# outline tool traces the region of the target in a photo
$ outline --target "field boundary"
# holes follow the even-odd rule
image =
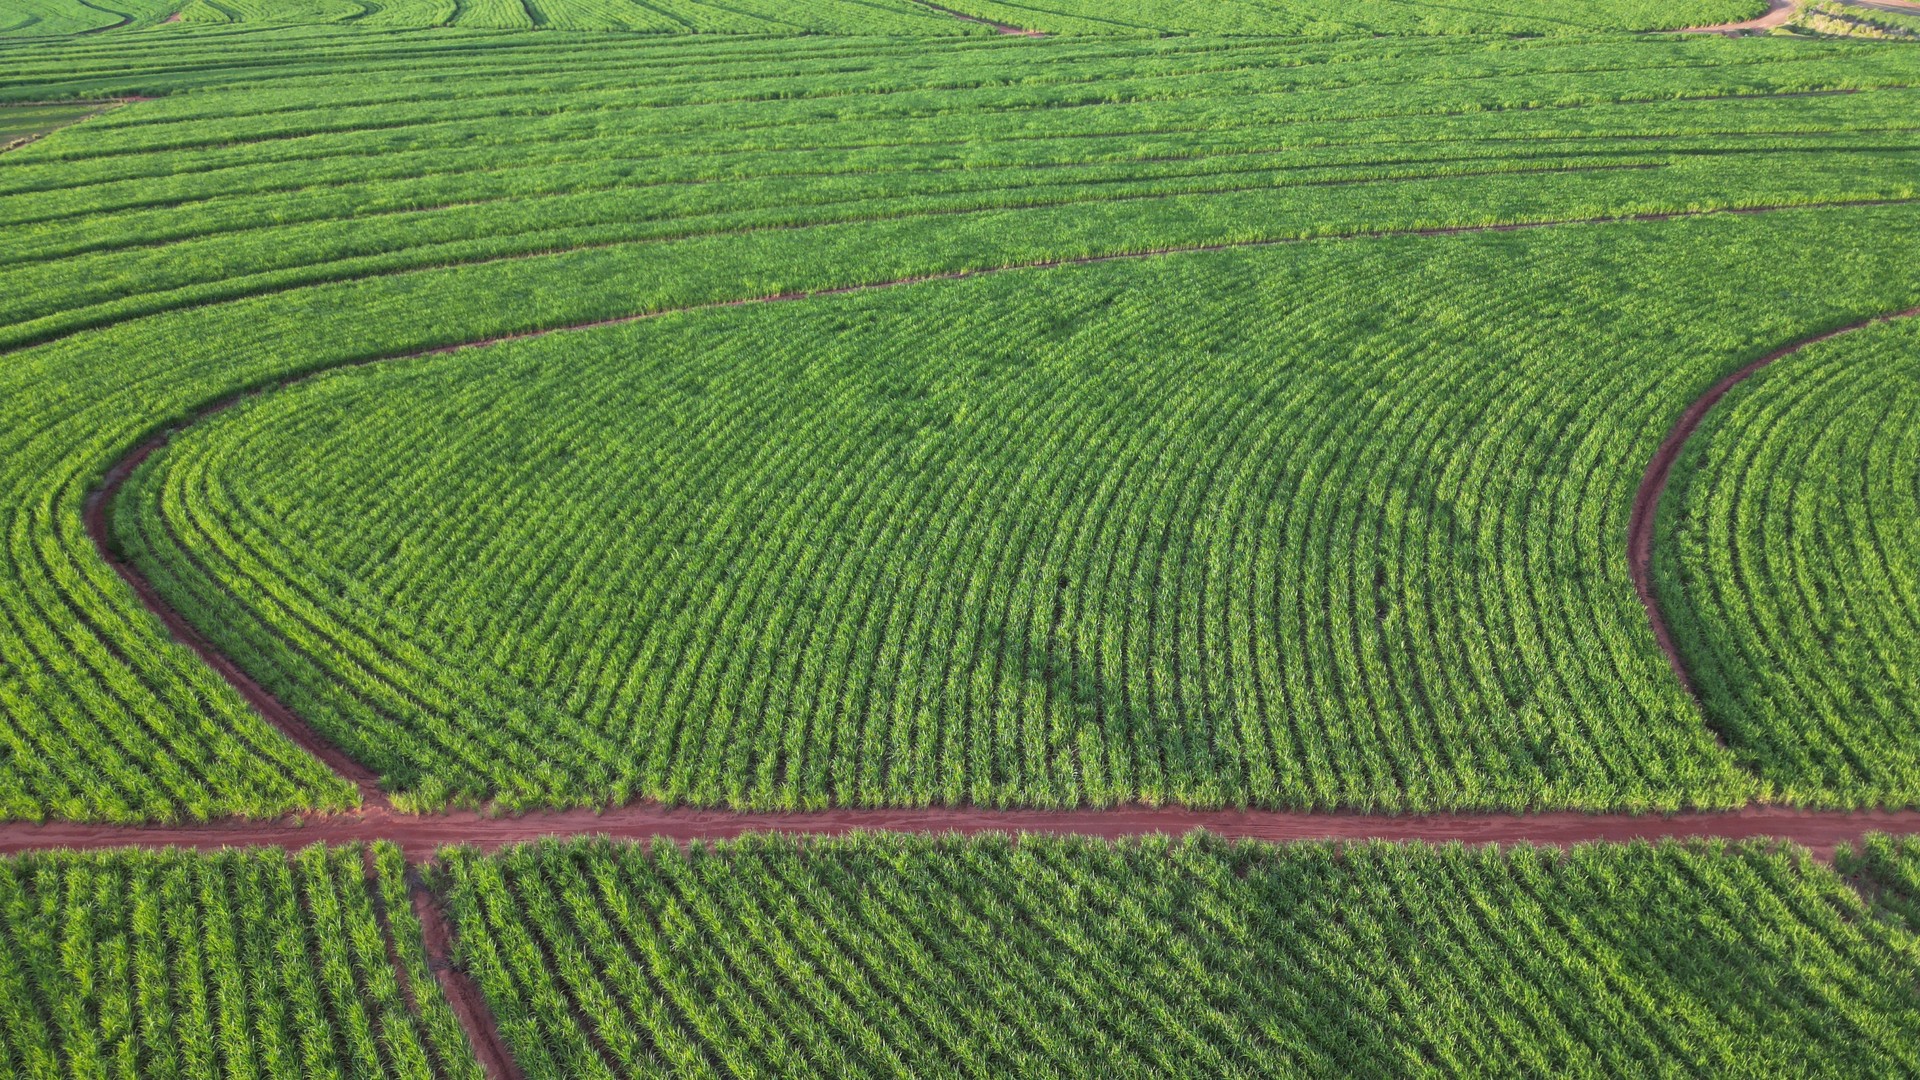
[[[1674,423],[1646,467],[1632,504],[1628,532],[1629,573],[1660,647],[1680,684],[1698,703],[1698,694],[1666,618],[1662,614],[1652,579],[1652,554],[1660,502],[1669,482],[1673,468],[1688,441],[1717,403],[1733,388],[1768,367],[1807,348],[1867,328],[1920,315],[1920,305],[1847,324],[1777,348],[1719,380],[1684,410]]]
[[[1803,845],[1819,858],[1830,859],[1837,844],[1856,842],[1868,832],[1920,833],[1920,810],[1808,810],[1757,804],[1732,810],[1655,813],[1548,811],[1535,813],[1455,812],[1396,815],[1333,811],[1232,809],[1209,810],[1133,805],[1056,810],[937,806],[908,809],[842,809],[756,812],[632,803],[609,809],[531,811],[511,816],[464,810],[418,815],[382,810],[264,820],[234,819],[182,825],[108,825],[51,821],[0,823],[0,856],[50,849],[95,850],[151,845],[210,851],[230,847],[393,842],[412,864],[424,864],[440,847],[466,845],[485,851],[538,840],[598,836],[621,840],[661,839],[682,843],[730,839],[748,833],[831,836],[860,832],[974,835],[984,833],[1078,835],[1109,839],[1206,831],[1225,838],[1275,842],[1318,841],[1449,843],[1565,847],[1581,843],[1675,840],[1776,840]]]
[[[1732,36],[1739,36],[1751,32],[1764,32],[1787,24],[1799,9],[1802,0],[1769,0],[1769,9],[1767,13],[1757,18],[1730,23],[1682,28],[1681,33],[1714,33]]]

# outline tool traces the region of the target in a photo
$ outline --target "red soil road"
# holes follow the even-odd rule
[[[1546,844],[1693,838],[1787,840],[1830,860],[1838,844],[1856,842],[1866,831],[1920,832],[1920,811],[1824,812],[1753,806],[1734,811],[1657,815],[1587,813],[1379,815],[1272,811],[1205,811],[1137,806],[1059,811],[944,808],[759,813],[701,810],[638,803],[608,810],[553,811],[506,817],[464,811],[421,816],[395,813],[372,772],[329,742],[209,644],[142,576],[112,553],[107,522],[112,500],[133,470],[168,440],[164,433],[145,441],[112,467],[84,505],[83,520],[99,554],[126,580],[146,606],[280,731],[358,786],[365,809],[353,814],[263,822],[235,821],[178,826],[0,823],[0,855],[47,848],[87,849],[165,845],[209,850],[234,846],[393,841],[414,861],[426,860],[440,845],[467,844],[486,849],[548,837],[600,835],[623,839],[712,840],[752,831],[820,835],[865,831],[936,833],[1023,832],[1117,837],[1208,830],[1224,837],[1273,841],[1319,840]],[[408,887],[434,974],[490,1080],[523,1080],[480,988],[452,962],[453,928],[416,867],[409,867]],[[1786,346],[1723,380],[1685,412],[1650,464],[1635,503],[1629,563],[1663,649],[1685,685],[1685,670],[1652,596],[1648,575],[1653,517],[1675,457],[1707,411],[1731,386],[1782,356],[1889,316]],[[708,308],[803,299],[998,272],[1294,242],[1260,241],[1059,260],[703,305]],[[635,322],[662,311],[451,345],[392,359],[441,354],[554,333]],[[1564,221],[1417,230],[1414,235],[1434,236],[1591,223]],[[1681,212],[1605,220],[1661,220],[1698,214]],[[237,396],[200,411],[195,422],[233,405]],[[391,928],[383,925],[398,978],[405,980],[404,967],[392,953]]]
[[[428,963],[467,1037],[469,1045],[489,1080],[524,1080],[524,1074],[512,1057],[498,1028],[496,1020],[479,987],[467,973],[453,964],[453,931],[439,900],[426,884],[418,868],[410,866],[407,872],[407,885],[417,919],[421,926]],[[395,959],[396,971],[405,970]]]
[[[1818,811],[1766,806],[1664,815],[1562,811],[1531,814],[1451,813],[1394,816],[1359,813],[1247,810],[1205,810],[1135,806],[1062,810],[1003,810],[969,807],[758,812],[696,809],[639,802],[607,810],[538,811],[515,816],[492,816],[466,811],[414,816],[385,810],[276,821],[225,821],[189,825],[123,826],[56,822],[0,824],[0,855],[50,848],[94,849],[137,846],[170,846],[206,850],[238,846],[393,841],[412,862],[425,861],[442,845],[471,845],[484,851],[540,839],[595,835],[628,840],[659,838],[681,842],[724,839],[755,831],[802,835],[840,835],[852,832],[1071,834],[1111,838],[1207,830],[1223,837],[1272,841],[1334,840],[1566,846],[1584,842],[1704,838],[1735,840],[1769,838],[1803,844],[1825,859],[1837,844],[1857,841],[1866,832],[1920,833],[1920,810]]]
[[[355,785],[364,806],[383,809],[391,806],[374,773],[314,730],[204,638],[181,614],[163,601],[152,584],[117,555],[110,544],[109,511],[113,499],[129,475],[155,451],[166,444],[169,435],[162,433],[140,444],[106,473],[99,488],[87,496],[82,519],[100,557],[115,569],[145,605],[164,624],[176,640],[186,645],[247,701],[266,720],[302,748]],[[219,413],[241,399],[235,397],[199,413],[196,420]]]
[[[1920,306],[1850,324],[1780,347],[1721,379],[1681,414],[1649,462],[1635,496],[1630,514],[1628,553],[1630,576],[1652,625],[1657,641],[1675,674],[1689,694],[1697,694],[1669,626],[1660,611],[1651,576],[1651,560],[1659,505],[1678,457],[1709,411],[1735,386],[1774,363],[1808,347],[1880,323],[1920,315]]]
[[[1785,25],[1791,18],[1799,5],[1799,0],[1769,0],[1770,9],[1766,15],[1742,22],[1685,28],[1684,33],[1720,33],[1735,35],[1756,31],[1764,31]]]

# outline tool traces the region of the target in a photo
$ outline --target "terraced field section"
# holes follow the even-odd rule
[[[1600,845],[1571,850],[1229,845],[1215,841],[943,840],[873,836],[804,845],[758,839],[691,849],[582,842],[521,848],[492,859],[452,851],[447,872],[464,952],[529,1077],[694,1075],[1177,1076],[1903,1075],[1920,1068],[1911,1034],[1920,1017],[1913,933],[1869,915],[1858,895],[1802,855],[1759,847]]]
[[[1830,791],[1873,793],[1892,802],[1920,800],[1920,672],[1916,672],[1916,582],[1920,580],[1920,354],[1920,321],[1909,318],[1857,331],[1782,359],[1733,391],[1690,444],[1663,505],[1662,590],[1709,716],[1739,754],[1789,798]]]
[[[193,428],[113,503],[120,536],[172,602],[329,737],[378,770],[404,806],[594,804],[642,796],[755,805],[1158,801],[1349,808],[1727,806],[1756,791],[1668,677],[1617,554],[1632,479],[1670,418],[1718,376],[1777,343],[1912,303],[1915,52],[1871,43],[1660,39],[1275,42],[1000,40],[924,45],[876,38],[724,41],[293,28],[1,47],[0,95],[166,93],[0,156],[0,344],[7,559],[0,566],[0,807],[9,817],[175,819],[351,806],[356,795],[271,730],[139,606],[83,528],[89,491],[139,441],[211,404],[298,373],[532,331],[779,295],[1173,248],[1281,244],[1262,253],[1200,253],[699,314],[319,381]],[[1719,209],[1774,213],[1502,234],[1342,241],[1343,236]],[[226,461],[240,430],[259,431],[247,463]],[[333,434],[305,407],[343,408]]]
[[[98,4],[85,0],[9,0],[0,11],[0,37],[52,37],[148,27],[159,23],[178,7],[179,0],[109,0],[109,4]]]
[[[821,33],[930,36],[994,33],[993,24],[1077,35],[1231,34],[1305,36],[1352,34],[1581,33],[1598,31],[1670,29],[1745,19],[1766,11],[1765,0],[1588,0],[1574,9],[1551,0],[1482,0],[1445,6],[1394,0],[1296,0],[1198,5],[1179,0],[1156,0],[1118,5],[1102,0],[1059,0],[1039,5],[991,0],[962,0],[940,5],[913,0],[724,0],[356,0],[42,0],[10,0],[0,18],[0,37],[53,35],[145,28],[166,20],[169,33],[209,24],[284,25],[342,24],[381,27],[751,34]]]
[[[63,103],[0,105],[0,151],[11,150],[68,125],[89,118],[110,107],[114,103],[75,102]]]
[[[126,1077],[437,1077],[478,1080],[480,1071],[428,965],[397,850],[312,846],[291,854],[283,849],[252,849],[207,855],[139,849],[86,853],[40,853],[0,860],[0,1072],[20,1078]]]

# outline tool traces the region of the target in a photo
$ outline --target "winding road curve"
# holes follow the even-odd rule
[[[1801,0],[1769,0],[1769,12],[1757,18],[1738,22],[1685,28],[1684,33],[1717,33],[1737,36],[1750,32],[1762,32],[1784,25],[1790,21],[1800,5]]]
[[[1696,691],[1670,627],[1660,611],[1651,576],[1652,553],[1659,505],[1674,466],[1688,439],[1693,435],[1707,414],[1732,388],[1772,364],[1816,344],[1889,321],[1920,316],[1920,306],[1836,328],[1776,349],[1719,380],[1681,414],[1646,468],[1632,504],[1629,526],[1629,571],[1636,590],[1648,614],[1655,636],[1675,675],[1690,695]]]

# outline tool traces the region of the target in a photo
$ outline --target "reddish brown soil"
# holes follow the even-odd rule
[[[1695,432],[1706,415],[1732,388],[1777,361],[1813,345],[1883,322],[1920,315],[1920,306],[1837,328],[1784,346],[1752,362],[1720,380],[1682,412],[1648,464],[1633,501],[1629,523],[1629,574],[1650,620],[1658,643],[1678,679],[1691,695],[1695,690],[1671,631],[1660,610],[1651,578],[1651,560],[1659,503],[1668,484],[1673,466],[1690,436]]]
[[[415,861],[425,860],[441,845],[468,844],[484,850],[549,837],[600,835],[618,839],[715,840],[753,832],[835,835],[858,831],[933,833],[1024,832],[1119,837],[1207,830],[1226,837],[1274,841],[1349,840],[1565,845],[1585,842],[1698,838],[1744,839],[1766,837],[1799,843],[1826,857],[1837,843],[1853,841],[1869,831],[1920,832],[1920,810],[1819,811],[1767,806],[1670,814],[1587,813],[1571,811],[1534,813],[1440,813],[1396,816],[1337,812],[1190,809],[1134,806],[1064,810],[1001,810],[972,807],[756,812],[696,809],[637,803],[605,810],[540,811],[510,816],[459,811],[417,816],[382,810],[299,819],[151,826],[118,826],[56,822],[0,824],[0,855],[47,848],[100,848],[165,845],[210,850],[233,846],[394,841]]]
[[[1685,28],[1684,33],[1720,33],[1732,35],[1768,30],[1784,25],[1790,20],[1798,6],[1800,0],[1769,0],[1770,6],[1768,13],[1758,18],[1740,22]]]
[[[949,809],[826,811],[802,814],[749,814],[633,806],[609,810],[536,813],[514,818],[484,818],[468,812],[417,816],[395,814],[374,773],[320,735],[213,646],[135,570],[112,552],[109,523],[112,499],[131,472],[168,439],[165,433],[143,442],[111,468],[86,504],[83,521],[98,550],[158,618],[279,730],[358,786],[365,809],[354,815],[318,817],[302,828],[282,822],[229,822],[182,826],[125,827],[70,824],[0,824],[0,852],[59,846],[112,846],[149,843],[201,846],[393,839],[418,858],[442,843],[493,845],[551,835],[598,831],[620,836],[723,837],[758,828],[798,832],[901,828],[919,831],[1027,829],[1114,835],[1213,828],[1229,835],[1277,839],[1354,838],[1566,842],[1666,835],[1757,835],[1745,822],[1768,821],[1797,830],[1779,835],[1821,848],[1870,828],[1920,828],[1920,817],[1877,823],[1863,815],[1804,814],[1760,809],[1672,818],[1574,814],[1516,815],[1441,815],[1413,818],[1274,812],[1226,815],[1180,810],[1132,808],[1059,812]],[[1726,389],[1777,358],[1851,327],[1784,348],[1729,376],[1685,412],[1650,464],[1635,503],[1630,526],[1630,569],[1663,650],[1686,685],[1684,668],[1652,595],[1649,574],[1653,514],[1680,446]],[[685,311],[785,302],[1006,272],[1293,243],[1298,240],[1259,240],[1056,259],[697,305]],[[1412,230],[1397,234],[1431,237],[1628,221],[1662,221],[1714,213],[1757,214],[1805,207],[1769,206],[1720,211],[1698,211]],[[451,353],[562,333],[634,323],[669,312],[647,312],[579,324],[539,329],[344,365],[355,366]],[[244,397],[290,386],[308,375],[216,403],[198,413],[190,423],[227,409]],[[1883,205],[1913,200],[1876,200],[1852,205]]]
[[[390,804],[374,773],[323,737],[210,644],[181,614],[168,605],[149,582],[116,554],[110,544],[109,509],[113,498],[131,472],[168,441],[165,432],[140,444],[107,472],[100,487],[88,497],[83,513],[84,524],[101,558],[108,562],[133,589],[144,605],[164,623],[173,636],[192,650],[243,697],[269,723],[357,787],[364,806],[384,808]],[[238,398],[217,404],[198,415],[201,419],[229,408]]]
[[[1063,811],[944,808],[749,813],[636,804],[611,809],[538,812],[508,817],[463,811],[421,816],[397,814],[370,771],[320,735],[203,638],[141,575],[114,554],[108,538],[111,502],[133,470],[168,440],[164,433],[145,441],[113,466],[84,506],[84,523],[99,552],[157,617],[280,731],[359,787],[361,811],[315,818],[149,826],[0,823],[0,855],[38,849],[168,845],[195,848],[392,840],[416,863],[444,844],[468,844],[487,849],[543,837],[599,835],[630,839],[709,840],[755,831],[837,835],[854,831],[1071,833],[1107,837],[1208,830],[1227,837],[1269,840],[1368,840],[1565,845],[1580,842],[1702,837],[1733,839],[1764,837],[1801,843],[1823,858],[1869,831],[1920,832],[1920,811],[1819,812],[1755,806],[1733,811],[1654,815],[1580,813],[1381,815],[1271,811],[1205,811],[1134,806]],[[521,1080],[478,984],[453,964],[453,930],[416,866],[409,869],[408,885],[431,967],[486,1073],[492,1080]],[[1774,360],[1857,325],[1786,347],[1729,376],[1685,412],[1650,465],[1634,507],[1630,563],[1661,644],[1684,684],[1687,678],[1647,582],[1653,516],[1674,458],[1706,412],[1732,385]],[[1276,240],[1185,247],[1046,261],[709,304],[688,310],[796,300],[1002,272],[1296,242]],[[555,333],[631,323],[665,313],[658,311],[449,345],[394,359],[443,354]],[[1411,235],[1438,236],[1623,220],[1658,222],[1703,211],[1610,218],[1413,230]],[[410,1006],[413,994],[382,907],[378,912],[390,955]],[[200,411],[196,421],[232,406],[237,396]],[[1730,212],[1761,213],[1790,207],[1762,207]]]
[[[453,933],[438,900],[426,884],[417,868],[409,867],[407,884],[417,918],[421,926],[428,963],[467,1037],[470,1045],[489,1080],[524,1080],[524,1075],[508,1051],[489,1007],[477,984],[453,963]]]

